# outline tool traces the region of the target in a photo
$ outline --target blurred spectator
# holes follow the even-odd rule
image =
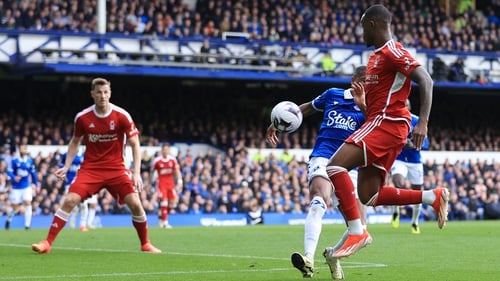
[[[218,58],[216,57],[218,53],[217,49],[212,47],[209,40],[205,39],[202,44],[201,49],[200,47],[200,52],[203,56],[202,55],[199,59],[200,62],[209,63],[216,63],[218,62]]]
[[[330,52],[326,51],[327,52],[324,52],[320,62],[323,76],[333,76],[336,68],[336,64],[331,55]]]
[[[446,81],[448,76],[449,71],[448,67],[441,58],[437,56],[433,61],[432,68],[432,78],[436,81]]]
[[[252,60],[251,64],[255,66],[261,66],[269,64],[267,59],[268,53],[265,44],[259,44],[257,48],[254,52],[254,56],[257,57],[253,60]]]
[[[486,203],[485,208],[485,219],[500,219],[500,202],[499,197],[500,195],[498,193],[494,193],[490,195],[490,199],[488,203]]]
[[[467,80],[467,75],[465,74],[464,67],[464,63],[462,58],[457,58],[456,60],[450,67],[448,75],[448,79],[449,81],[458,82],[466,82]]]

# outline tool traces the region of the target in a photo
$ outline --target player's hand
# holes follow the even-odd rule
[[[365,87],[364,83],[362,82],[353,81],[351,84],[352,92],[353,97],[356,104],[361,110],[364,114],[366,112]]]
[[[138,192],[142,192],[144,188],[144,185],[140,173],[133,173],[132,176],[132,178],[135,190]]]
[[[271,146],[275,147],[279,142],[279,139],[276,133],[277,131],[275,127],[271,124],[268,128],[266,132],[266,142],[268,142]]]
[[[68,169],[64,167],[63,167],[59,169],[54,173],[59,181],[65,181],[67,172]]]
[[[426,137],[428,128],[427,127],[427,122],[420,119],[416,125],[413,129],[412,134],[412,139],[414,146],[415,150],[420,150],[424,143],[425,137]]]

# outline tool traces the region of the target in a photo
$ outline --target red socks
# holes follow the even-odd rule
[[[357,207],[356,198],[354,193],[355,191],[354,186],[346,170],[334,174],[329,176],[335,188],[335,194],[338,198],[341,209],[347,221],[355,220],[356,219],[360,219],[360,215],[359,211]]]
[[[66,223],[67,222],[58,216],[54,216],[53,220],[51,225],[46,239],[51,246],[53,242],[56,238],[59,233],[64,227]]]
[[[374,202],[374,206],[385,205],[404,205],[417,204],[422,203],[422,192],[424,191],[418,190],[411,190],[401,189],[389,186],[385,186],[381,188],[380,187],[376,201]]]
[[[143,245],[149,242],[148,235],[148,230],[147,221],[139,222],[137,222],[133,220],[133,224],[136,230],[140,240],[141,244],[142,245]]]

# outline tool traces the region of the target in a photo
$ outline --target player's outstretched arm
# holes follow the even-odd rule
[[[419,66],[411,73],[410,78],[419,84],[420,103],[420,107],[419,120],[412,132],[412,140],[416,149],[419,151],[424,143],[425,138],[427,134],[428,127],[427,126],[430,114],[432,104],[433,88],[433,81],[430,75],[423,66]]]

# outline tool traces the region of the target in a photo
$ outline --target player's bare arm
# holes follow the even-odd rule
[[[129,138],[128,142],[132,149],[133,162],[132,177],[133,182],[135,189],[136,187],[137,192],[141,192],[143,189],[143,183],[140,172],[141,159],[141,155],[139,137],[140,136],[136,135]]]
[[[78,151],[81,141],[81,137],[77,137],[73,136],[68,145],[68,148],[65,162],[64,166],[56,171],[55,174],[58,179],[58,180],[63,181],[65,180],[67,171],[71,165]]]
[[[432,104],[433,86],[433,81],[431,77],[428,73],[423,66],[418,66],[410,75],[411,79],[419,84],[420,104],[419,120],[417,124],[413,129],[412,134],[412,140],[416,150],[420,150],[424,142],[425,138],[427,134],[428,127],[427,126],[430,114]]]

